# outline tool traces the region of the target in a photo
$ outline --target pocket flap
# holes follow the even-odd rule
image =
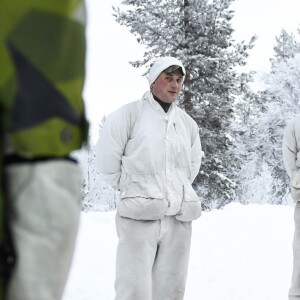
[[[137,197],[153,199],[163,199],[163,194],[158,185],[151,183],[131,183],[124,187],[121,193],[121,198],[130,198]]]

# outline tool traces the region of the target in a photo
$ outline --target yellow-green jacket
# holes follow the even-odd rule
[[[0,0],[0,172],[0,247],[2,251],[5,235],[4,227],[3,172],[3,155],[13,153],[28,160],[41,157],[64,157],[69,155],[71,151],[80,148],[87,135],[87,123],[85,118],[82,94],[85,72],[85,8],[82,0]],[[2,274],[2,265],[0,270]]]

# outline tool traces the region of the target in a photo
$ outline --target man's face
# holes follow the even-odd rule
[[[162,72],[155,81],[152,85],[152,89],[151,90],[154,95],[162,101],[168,103],[172,103],[177,100],[178,97],[183,85],[183,79],[182,72],[178,69],[171,73],[166,73]]]

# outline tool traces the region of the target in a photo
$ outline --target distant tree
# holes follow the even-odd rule
[[[300,113],[300,53],[299,53],[273,64],[272,71],[265,80],[268,88],[265,92],[267,97],[272,100],[268,103],[268,108],[262,119],[262,129],[265,134],[266,138],[261,151],[262,155],[267,158],[269,164],[273,169],[273,177],[277,182],[281,180],[281,185],[277,185],[279,188],[276,194],[279,200],[285,201],[281,198],[286,195],[286,191],[288,183],[286,173],[282,161],[282,140],[285,128],[289,120],[294,117],[296,113]],[[274,144],[272,148],[268,149],[271,143]]]
[[[195,187],[204,199],[204,207],[221,207],[232,200],[236,184],[231,180],[232,174],[232,168],[235,158],[225,161],[224,157],[231,146],[230,123],[233,116],[234,97],[242,92],[241,80],[236,67],[245,65],[249,49],[253,47],[255,37],[248,43],[242,42],[238,43],[233,40],[232,35],[233,31],[231,23],[234,13],[230,8],[233,0],[122,0],[124,10],[114,7],[114,15],[118,23],[130,28],[131,33],[135,35],[139,43],[145,45],[147,50],[144,54],[143,59],[132,62],[132,66],[139,67],[144,66],[149,67],[157,57],[168,55],[175,56],[181,60],[185,66],[187,71],[183,93],[180,103],[184,110],[192,116],[199,125],[201,132],[202,144],[205,155],[199,176],[195,179]]]
[[[244,86],[243,93],[237,97],[234,109],[234,117],[231,122],[230,126],[230,130],[232,133],[232,145],[227,152],[226,159],[231,159],[234,161],[233,166],[233,179],[237,185],[234,197],[235,200],[243,203],[247,203],[255,198],[249,197],[254,189],[254,184],[258,182],[256,177],[260,174],[267,172],[262,172],[261,167],[263,163],[262,158],[256,154],[261,145],[257,137],[260,134],[258,129],[261,114],[267,109],[266,104],[263,100],[261,93],[255,93],[246,83]],[[244,75],[246,82],[253,81],[251,72],[250,74]]]
[[[271,59],[272,65],[270,72],[264,78],[265,89],[254,96],[252,100],[243,106],[249,109],[244,111],[240,110],[240,119],[247,118],[248,124],[242,122],[240,139],[236,148],[241,150],[243,146],[245,151],[244,166],[237,174],[239,185],[237,191],[238,196],[241,201],[245,202],[249,196],[249,189],[247,192],[247,184],[259,180],[263,180],[262,176],[266,176],[266,171],[273,178],[265,183],[265,196],[269,199],[269,203],[280,204],[287,202],[288,180],[282,161],[282,140],[285,128],[287,123],[295,114],[300,112],[300,45],[292,34],[288,34],[283,30],[278,38],[276,38],[277,43],[274,48],[274,58]],[[235,129],[240,125],[241,124],[235,124]],[[251,191],[251,183],[248,187]]]
[[[276,44],[274,48],[274,53],[275,51],[274,58],[271,59],[274,65],[277,62],[288,59],[293,57],[298,53],[300,53],[300,44],[296,39],[295,35],[293,33],[289,33],[285,30],[283,28],[280,34],[276,39]],[[298,33],[300,32],[298,28]]]
[[[251,201],[258,202],[258,199],[261,199],[261,203],[268,202],[274,204],[281,204],[286,193],[286,176],[283,168],[281,147],[284,127],[289,116],[281,108],[282,103],[273,97],[272,102],[267,102],[261,105],[261,110],[257,109],[255,114],[249,118],[248,127],[244,126],[244,131],[240,138],[236,144],[236,151],[240,153],[244,150],[245,151],[241,158],[243,162],[240,169],[236,173],[238,185],[236,193],[238,201],[247,202]],[[269,101],[268,97],[272,97],[269,93],[261,92],[257,95],[258,103]],[[255,183],[257,186],[257,193],[255,197],[249,197],[249,191],[254,191]],[[259,182],[265,185],[263,191],[259,190]],[[268,176],[268,181],[263,177]],[[264,192],[265,199],[262,198]]]

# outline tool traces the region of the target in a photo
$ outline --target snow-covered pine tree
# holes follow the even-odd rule
[[[240,93],[239,76],[235,67],[239,65],[244,65],[248,55],[248,51],[253,45],[255,38],[253,37],[249,43],[242,42],[238,43],[233,40],[232,35],[233,31],[231,23],[234,13],[229,7],[234,0],[122,0],[123,9],[114,7],[114,15],[118,23],[130,28],[131,33],[137,36],[137,41],[147,47],[143,59],[132,62],[133,66],[137,67],[144,66],[149,67],[157,57],[168,55],[174,56],[181,60],[186,67],[187,71],[183,93],[181,100],[181,106],[195,119],[199,126],[201,135],[203,149],[205,154],[201,171],[195,182],[195,187],[204,200],[204,207],[211,207],[211,202],[218,208],[232,201],[235,185],[230,178],[231,174],[231,165],[235,159],[225,161],[224,157],[231,143],[229,128],[235,94]]]
[[[248,85],[245,85],[243,94],[236,98],[236,103],[234,111],[235,116],[231,123],[232,141],[232,145],[228,152],[227,159],[234,158],[235,162],[233,179],[237,184],[235,200],[245,204],[254,199],[254,195],[249,200],[249,195],[252,195],[253,184],[258,181],[256,177],[263,173],[261,167],[263,163],[262,158],[256,154],[261,145],[257,138],[259,131],[257,130],[261,114],[266,108],[265,104],[259,93],[255,93]],[[247,81],[251,80],[251,74],[250,77]]]
[[[282,140],[286,124],[295,114],[300,112],[300,44],[294,35],[282,30],[280,36],[276,38],[276,44],[274,48],[274,56],[271,60],[272,64],[270,73],[265,76],[264,81],[266,88],[262,91],[255,95],[255,100],[245,104],[249,109],[246,114],[248,117],[248,123],[244,128],[244,132],[239,142],[237,149],[244,148],[247,155],[244,160],[244,165],[248,168],[242,168],[236,176],[240,177],[238,195],[241,202],[249,201],[245,198],[249,193],[246,188],[251,188],[248,183],[259,179],[263,174],[263,167],[267,167],[273,179],[268,181],[272,188],[265,186],[265,195],[269,203],[278,204],[287,202],[288,179],[282,161]],[[249,168],[249,164],[256,166]]]
[[[274,180],[282,183],[276,185],[277,189],[276,194],[278,198],[278,203],[285,202],[284,198],[288,184],[288,179],[282,161],[282,140],[285,128],[289,120],[295,116],[295,114],[300,113],[300,50],[297,54],[295,53],[289,58],[285,58],[273,64],[271,73],[266,78],[267,90],[265,91],[266,99],[271,100],[268,104],[268,108],[264,114],[262,120],[262,132],[265,136],[265,143],[262,145],[260,153],[267,158],[269,164],[272,168],[273,172],[272,173]],[[272,144],[273,148],[269,148]]]
[[[295,54],[300,53],[300,44],[296,39],[295,35],[293,33],[289,33],[284,29],[283,28],[278,37],[276,37],[276,44],[274,48],[274,58],[271,59],[272,65],[272,66],[276,65],[276,61],[277,62],[288,59],[294,57]],[[298,33],[300,33],[300,29],[298,29]]]

